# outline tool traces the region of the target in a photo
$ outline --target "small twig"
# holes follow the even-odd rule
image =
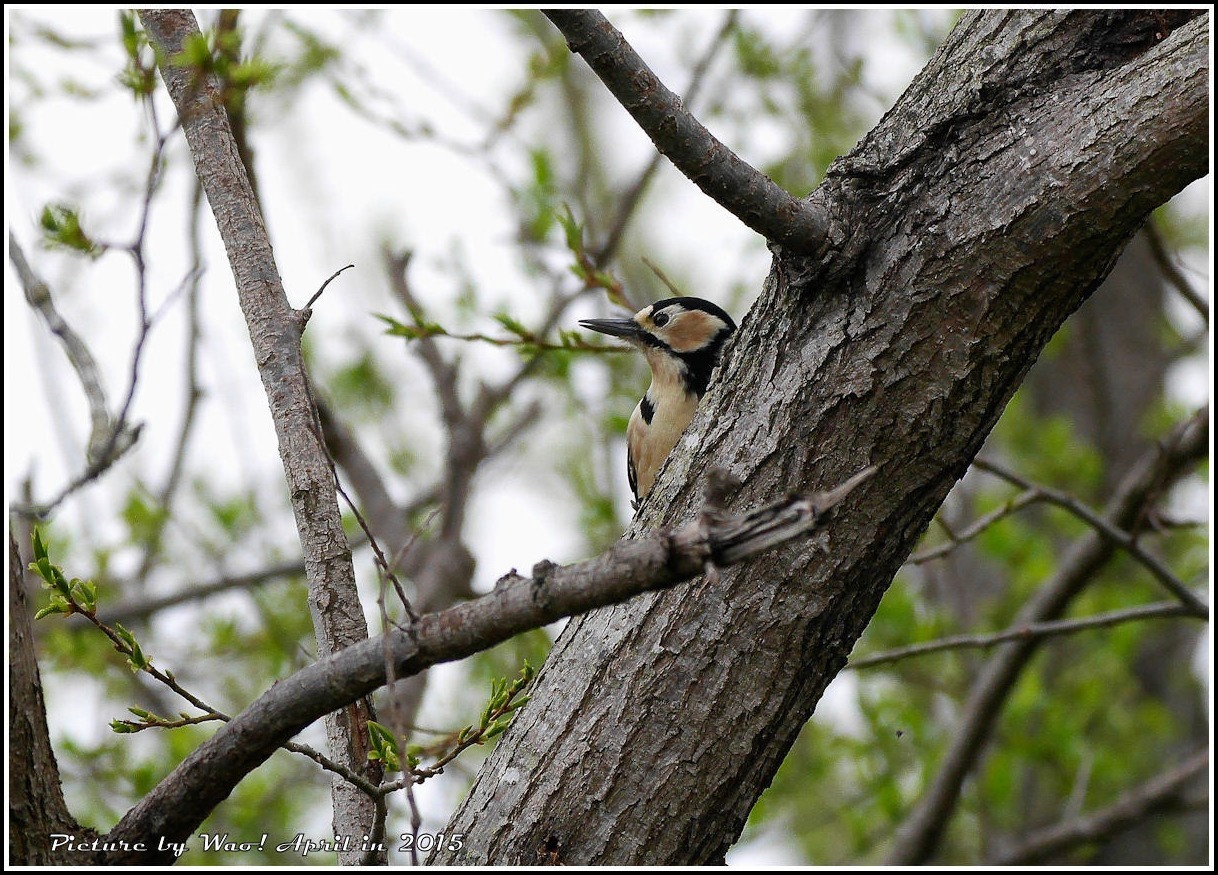
[[[214,721],[220,721],[224,719],[223,715],[212,712],[201,715],[170,720],[156,717],[152,717],[141,722],[126,720],[113,720],[111,725],[122,725],[133,733],[155,728],[170,729]]]
[[[307,745],[290,741],[279,745],[282,749],[303,755],[314,761],[325,770],[338,774],[370,797],[375,799],[379,797],[378,787],[359,774],[339,763],[334,761]]]
[[[302,310],[311,310],[313,304],[318,300],[329,284],[343,272],[354,267],[354,264],[348,264],[335,272],[328,278],[323,283],[317,291],[307,302]]]
[[[540,335],[531,334],[524,337],[498,337],[477,332],[463,333],[450,331],[438,326],[418,327],[418,333],[408,339],[420,340],[441,337],[454,340],[485,343],[499,347],[518,347],[531,351],[548,352],[552,351],[585,352],[602,354],[628,352],[628,348],[588,342],[574,336],[567,341],[558,343],[542,340]]]
[[[1000,507],[979,518],[961,532],[954,532],[938,514],[935,519],[949,537],[949,542],[912,555],[906,562],[910,564],[921,564],[944,556],[983,533],[986,529],[1030,504],[1044,499],[1038,490],[1027,490],[1006,502]]]
[[[1154,260],[1171,286],[1187,301],[1200,316],[1205,324],[1209,325],[1209,306],[1202,294],[1196,290],[1175,264],[1170,254],[1167,250],[1166,243],[1154,222],[1150,221],[1144,226],[1143,231],[1149,245]]]
[[[678,288],[658,266],[645,256],[642,259],[644,263],[661,281],[672,293],[675,296],[679,297],[685,294],[682,290]]]
[[[417,622],[418,616],[405,594],[405,592],[389,564],[363,516],[356,505],[345,491],[338,476],[336,465],[331,456],[330,464],[334,474],[336,489],[353,513],[361,529],[364,533],[373,551],[378,569],[389,577],[393,583],[401,601],[404,609],[412,622]],[[319,431],[318,440],[325,446],[324,440]]]
[[[933,521],[944,533],[953,545],[958,543],[959,539],[956,533],[943,517],[944,516],[940,513],[935,516]]]
[[[1199,597],[1181,581],[1158,559],[1145,551],[1132,535],[1116,526],[1067,493],[1045,486],[1036,485],[993,461],[977,457],[972,465],[977,468],[999,477],[1023,489],[1036,491],[1044,501],[1065,509],[1086,523],[1103,536],[1121,546],[1127,553],[1141,564],[1195,616],[1209,618],[1209,609]]]
[[[881,652],[850,661],[848,668],[859,670],[900,661],[909,658],[948,650],[986,648],[1008,641],[1050,638],[1085,630],[1107,627],[1127,622],[1149,619],[1195,616],[1178,602],[1170,601],[1114,611],[1083,618],[1028,624],[989,634],[964,634]]]

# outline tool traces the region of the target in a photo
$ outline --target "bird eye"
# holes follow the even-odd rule
[[[665,311],[652,315],[652,323],[658,327],[662,327],[670,321],[670,317]]]

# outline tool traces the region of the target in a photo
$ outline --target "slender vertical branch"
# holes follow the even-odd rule
[[[367,626],[357,593],[350,550],[344,534],[332,476],[315,421],[300,344],[304,321],[288,303],[260,211],[237,147],[216,81],[178,62],[187,41],[203,39],[190,10],[140,10],[140,17],[157,55],[158,66],[175,105],[194,163],[227,251],[274,425],[303,553],[319,656],[328,656],[367,637]],[[326,728],[334,760],[357,771],[367,770],[367,714],[362,706],[354,705],[326,716]],[[372,800],[339,777],[332,783],[335,834],[360,836],[371,831],[376,809]],[[358,862],[358,855],[339,855],[342,862]]]

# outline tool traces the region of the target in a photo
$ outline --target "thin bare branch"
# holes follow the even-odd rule
[[[1204,781],[1209,765],[1209,751],[1203,750],[1195,753],[1179,765],[1128,791],[1114,805],[1038,831],[1024,838],[1019,845],[1000,854],[990,864],[1002,866],[1025,866],[1034,865],[1068,852],[1082,845],[1096,842],[1117,834],[1152,815],[1172,808],[1186,800],[1184,795],[1190,785]]]
[[[551,9],[542,11],[566,38],[571,51],[579,53],[665,156],[708,195],[752,229],[798,254],[812,253],[824,244],[828,235],[829,220],[817,207],[793,197],[715,138],[682,104],[681,99],[666,88],[622,36],[597,10]]]
[[[1128,622],[1159,618],[1194,617],[1185,607],[1173,601],[1114,611],[1083,618],[1037,623],[1014,627],[997,633],[958,635],[869,655],[849,662],[848,669],[864,669],[896,662],[909,658],[948,650],[986,648],[1008,641],[1048,638],[1096,628],[1102,628]]]
[[[311,310],[312,306],[318,299],[332,281],[345,271],[354,267],[354,264],[348,264],[333,273],[330,277],[326,279],[314,295],[308,301],[303,309],[306,310]]]
[[[657,277],[674,296],[681,296],[686,294],[674,284],[661,268],[648,258],[644,257],[643,262]]]
[[[203,394],[199,380],[199,350],[201,339],[200,308],[200,283],[203,273],[201,230],[201,209],[203,193],[201,185],[195,179],[189,211],[189,239],[192,266],[189,275],[189,286],[186,291],[187,306],[185,348],[186,369],[184,393],[186,405],[175,442],[169,470],[164,483],[154,499],[164,521],[170,519],[172,506],[185,468],[187,450],[196,420],[196,413]],[[134,580],[144,582],[160,558],[164,529],[163,525],[158,527],[151,541],[146,545]]]
[[[305,574],[304,560],[297,559],[282,562],[254,572],[224,576],[181,591],[161,596],[136,598],[119,602],[109,609],[99,608],[99,615],[105,622],[127,624],[143,620],[162,610],[203,599],[235,589],[246,590],[264,583],[287,577],[299,577]]]
[[[1130,533],[1113,524],[1089,508],[1073,496],[1050,487],[1034,484],[992,460],[978,458],[973,461],[974,467],[995,475],[1023,489],[1037,492],[1045,501],[1068,511],[1094,528],[1100,534],[1119,545],[1144,567],[1195,616],[1208,619],[1209,609],[1195,593],[1172,573],[1159,559],[1145,551]]]
[[[96,362],[84,340],[75,332],[56,308],[50,287],[31,268],[14,233],[9,231],[10,259],[22,285],[27,302],[42,318],[51,332],[59,339],[69,362],[79,379],[90,410],[91,432],[88,444],[90,457],[95,456],[94,448],[99,448],[110,431],[110,421],[105,392]]]
[[[1036,490],[1028,490],[1004,503],[1002,506],[979,518],[966,528],[959,532],[951,530],[939,515],[936,520],[949,536],[948,542],[915,554],[907,560],[907,564],[916,565],[944,557],[962,545],[974,539],[990,527],[1028,505],[1042,499]]]
[[[14,503],[12,510],[25,516],[42,518],[47,516],[67,497],[105,472],[136,443],[141,427],[128,428],[125,416],[134,387],[134,381],[127,397],[123,414],[116,420],[112,420],[108,412],[105,392],[97,366],[87,346],[56,309],[50,287],[34,273],[14,235],[10,232],[10,256],[30,306],[40,314],[52,332],[59,338],[71,365],[78,375],[90,409],[91,429],[86,452],[86,466],[83,472],[73,479],[51,498],[37,503]],[[133,381],[138,371],[139,352],[145,332],[141,336],[134,362]]]
[[[1193,308],[1200,316],[1207,327],[1209,323],[1209,308],[1208,303],[1200,292],[1196,290],[1176,265],[1172,256],[1167,250],[1167,245],[1153,220],[1146,223],[1143,232],[1149,244],[1152,255],[1167,281]]]

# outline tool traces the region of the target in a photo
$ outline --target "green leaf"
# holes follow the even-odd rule
[[[523,339],[528,339],[533,336],[532,332],[520,322],[513,317],[506,313],[501,312],[493,315],[494,320],[511,333]]]
[[[117,636],[129,647],[133,647],[135,644],[135,639],[132,633],[128,630],[120,623],[115,623],[113,628]]]
[[[45,555],[35,562],[29,564],[30,569],[36,572],[48,587],[55,587],[55,577],[53,571],[53,567]]]
[[[499,718],[486,732],[483,740],[488,740],[496,737],[507,729],[511,722],[511,716]]]
[[[45,544],[42,539],[39,528],[35,527],[33,534],[33,549],[35,561],[46,559],[48,558],[48,553]]]
[[[206,36],[200,32],[189,35],[184,42],[182,51],[171,59],[171,63],[177,66],[192,68],[199,72],[210,72],[214,67],[214,58],[212,49]]]
[[[138,642],[133,642],[131,653],[128,658],[129,665],[133,671],[139,671],[148,668],[150,662],[150,658],[145,656]]]
[[[569,205],[564,203],[562,212],[556,214],[555,218],[563,229],[567,248],[578,257],[584,252],[583,235],[583,227],[577,222]]]
[[[95,611],[97,600],[97,585],[91,581],[86,581],[74,580],[75,591],[77,596],[77,600],[84,609],[90,612]]]
[[[375,745],[382,745],[387,744],[396,745],[396,740],[393,731],[383,724],[373,721],[368,721],[368,728],[371,742]]]
[[[40,217],[40,225],[43,231],[43,243],[50,248],[63,248],[82,253],[91,257],[97,257],[104,251],[103,247],[96,243],[84,232],[79,215],[75,209],[65,204],[51,204],[44,207]]]
[[[389,326],[385,333],[391,336],[397,336],[409,339],[419,339],[434,336],[443,336],[448,333],[446,329],[434,322],[428,322],[422,319],[422,313],[414,314],[416,318],[416,325],[407,325],[391,317],[380,314],[373,314]]]
[[[367,755],[369,760],[383,762],[388,770],[395,771],[400,770],[400,763],[398,755],[396,737],[390,728],[374,721],[369,721],[368,726],[369,737],[371,748]]]
[[[71,608],[67,601],[56,595],[52,595],[48,604],[36,612],[34,619],[39,620],[47,616],[54,614],[71,614]]]

